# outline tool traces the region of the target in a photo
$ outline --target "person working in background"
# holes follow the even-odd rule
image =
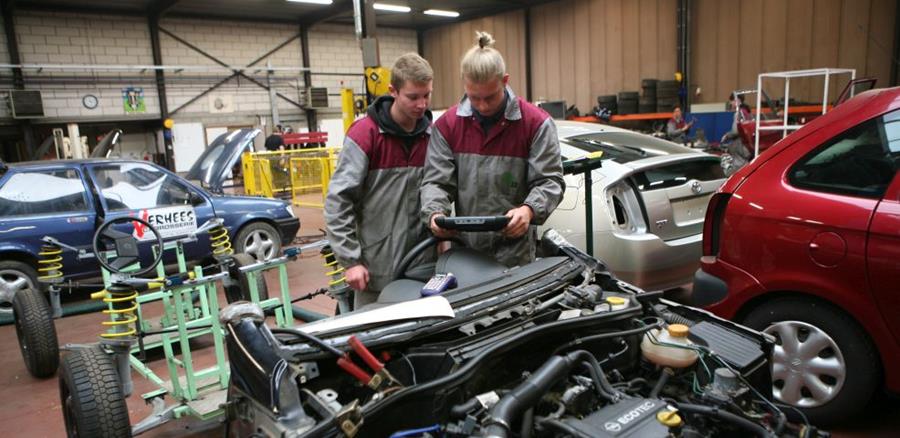
[[[687,122],[684,121],[680,105],[673,106],[673,117],[668,120],[666,128],[666,133],[669,140],[679,144],[686,144],[688,141],[687,134],[693,125],[695,121]]]
[[[265,149],[270,152],[279,150],[280,148],[283,149],[284,145],[284,141],[282,137],[282,127],[279,123],[275,128],[272,134],[267,137],[265,141]]]

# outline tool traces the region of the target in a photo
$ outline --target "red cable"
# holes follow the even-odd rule
[[[383,367],[384,369],[384,364],[379,361],[355,336],[351,336],[348,341],[349,344],[356,354],[360,356],[366,364],[376,372],[380,372]]]
[[[350,360],[349,356],[345,355],[337,360],[337,365],[347,372],[363,384],[366,385],[372,380],[372,376],[367,373],[360,368]]]

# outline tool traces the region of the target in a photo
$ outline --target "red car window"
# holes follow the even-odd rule
[[[882,131],[882,122],[879,118],[865,122],[837,136],[801,159],[790,169],[789,180],[794,187],[829,193],[843,194],[877,199],[881,197],[893,178],[896,171],[895,166]]]

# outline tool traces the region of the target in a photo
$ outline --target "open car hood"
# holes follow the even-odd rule
[[[100,141],[91,153],[90,158],[108,158],[113,150],[119,143],[123,134],[122,129],[115,129],[108,132]]]
[[[258,129],[245,128],[224,133],[210,143],[188,172],[185,178],[201,182],[202,186],[215,193],[221,193],[224,182],[228,176],[230,171],[237,162],[244,151],[253,149],[255,138],[262,132]]]

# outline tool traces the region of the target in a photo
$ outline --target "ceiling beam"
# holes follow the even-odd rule
[[[148,13],[147,9],[93,6],[86,3],[77,5],[59,2],[35,3],[17,3],[16,10],[77,13],[100,15],[115,15],[137,17],[145,17]],[[174,6],[165,13],[166,18],[182,18],[209,21],[232,21],[246,23],[250,22],[255,23],[297,24],[300,16],[275,18],[235,16],[218,13],[196,12],[187,11],[179,12]]]
[[[152,2],[147,6],[148,14],[160,18],[171,10],[180,0],[156,0]]]
[[[353,8],[352,0],[336,0],[333,4],[314,13],[306,14],[300,23],[301,26],[306,27],[310,27],[321,22],[329,21],[344,15],[350,14],[352,18]]]
[[[110,7],[96,6],[86,2],[77,5],[69,2],[40,2],[34,3],[30,2],[22,3],[17,3],[16,9],[21,10],[78,13],[134,16],[139,16],[143,17],[146,13],[145,9],[141,8],[127,7]]]

